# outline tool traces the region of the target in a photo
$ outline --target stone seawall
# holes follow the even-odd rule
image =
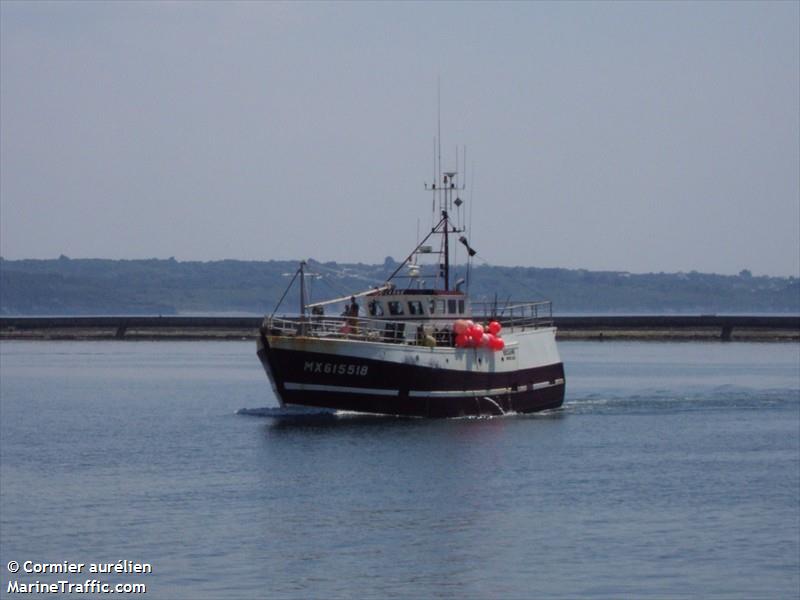
[[[230,340],[254,339],[262,320],[260,317],[145,317],[104,316],[97,317],[0,317],[0,339],[7,340]],[[564,340],[709,340],[736,341],[800,341],[800,316],[585,316],[555,317],[554,321],[558,331],[558,338]]]

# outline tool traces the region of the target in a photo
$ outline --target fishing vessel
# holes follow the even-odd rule
[[[476,253],[467,239],[466,214],[460,194],[464,189],[456,170],[442,171],[434,160],[434,182],[424,187],[433,195],[431,229],[381,286],[316,303],[307,298],[308,263],[301,262],[289,286],[299,283],[299,312],[290,316],[276,316],[276,311],[264,318],[257,340],[257,353],[282,407],[307,407],[389,415],[439,418],[527,413],[556,408],[563,403],[565,384],[564,368],[556,343],[550,301],[470,302],[468,291],[471,262]],[[465,255],[462,263],[456,262],[458,249]]]

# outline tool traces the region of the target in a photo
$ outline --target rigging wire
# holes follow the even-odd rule
[[[386,282],[380,279],[372,278],[349,272],[343,269],[336,269],[324,265],[315,261],[313,261],[314,268],[320,270],[324,270],[334,275],[364,281],[373,284],[381,285]]]
[[[341,287],[334,285],[333,281],[326,277],[321,277],[321,282],[325,284],[333,293],[336,296],[342,296],[351,293],[343,286]]]
[[[300,272],[300,267],[295,272],[293,277],[289,284],[285,289],[283,294],[279,300],[270,316],[270,319],[273,318],[278,309],[285,298],[289,291],[292,287]]]
[[[468,217],[465,213],[465,218],[468,222],[467,231],[468,238],[474,243],[472,236],[472,220],[474,197],[474,188],[475,168],[474,163],[470,173],[472,178],[470,184],[470,194],[468,210]],[[468,293],[470,289],[471,275],[472,257],[468,254],[467,262],[466,287]]]
[[[542,292],[526,284],[525,282],[513,277],[505,272],[505,267],[493,267],[496,269],[500,269],[499,274],[506,278],[516,286],[519,286],[524,288],[543,299],[547,299],[549,297]],[[492,265],[484,258],[476,253],[475,257],[482,261],[485,266],[491,267]]]

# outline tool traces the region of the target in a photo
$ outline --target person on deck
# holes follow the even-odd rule
[[[347,317],[346,333],[358,334],[358,324],[359,306],[356,301],[355,296],[351,296],[349,305],[345,309],[343,315]]]
[[[351,295],[350,304],[347,308],[348,316],[354,317],[358,317],[359,311],[359,306],[354,296]]]

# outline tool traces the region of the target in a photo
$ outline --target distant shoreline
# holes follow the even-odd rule
[[[224,315],[262,315],[278,304],[289,282],[285,274],[296,271],[297,261],[222,261],[201,263],[160,260],[64,259],[0,261],[0,316],[43,315]],[[678,315],[685,313],[727,315],[800,314],[800,280],[796,277],[774,277],[753,275],[746,270],[735,276],[698,273],[635,273],[573,269],[477,265],[470,268],[468,294],[473,301],[504,303],[511,299],[518,301],[549,299],[559,315],[635,314]],[[389,256],[382,264],[346,264],[309,262],[309,269],[315,274],[312,298],[318,300],[383,285],[400,264]],[[290,290],[282,307],[299,307],[298,289]],[[420,273],[420,280],[435,282],[436,271]],[[455,266],[460,278],[466,278],[465,265]]]
[[[554,318],[558,340],[622,341],[721,341],[800,342],[800,316],[670,316],[575,316]],[[73,341],[110,340],[142,341],[167,340],[179,341],[244,340],[255,339],[262,319],[258,317],[0,317],[0,340],[69,340]]]

